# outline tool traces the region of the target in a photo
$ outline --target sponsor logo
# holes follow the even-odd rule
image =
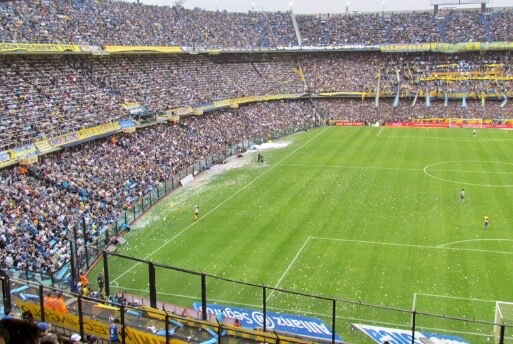
[[[265,321],[266,325],[266,329],[270,329],[279,332],[306,337],[325,340],[332,340],[332,329],[321,320],[316,318],[279,313],[267,312]],[[207,313],[212,314],[217,316],[222,313],[227,317],[239,320],[242,326],[252,328],[262,328],[264,323],[264,316],[262,312],[243,308],[207,304]],[[202,310],[200,302],[195,302],[193,306],[195,310]],[[339,335],[335,334],[335,342],[342,342],[343,340]]]
[[[391,344],[409,344],[413,343],[418,344],[426,343],[447,344],[469,344],[470,342],[460,337],[456,336],[426,332],[419,332],[417,331],[413,333],[409,330],[396,329],[360,324],[353,324],[353,326],[363,332],[370,337],[377,343],[382,343],[387,340]],[[412,333],[414,337],[412,342]]]

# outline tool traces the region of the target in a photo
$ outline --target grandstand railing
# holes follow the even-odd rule
[[[83,337],[94,334],[102,339],[102,343],[107,343],[109,322],[116,317],[121,323],[122,343],[129,344],[133,343],[152,342],[152,336],[158,336],[160,342],[191,342],[229,343],[235,340],[240,343],[341,343],[365,343],[363,332],[354,331],[361,322],[378,326],[398,326],[406,333],[411,333],[411,343],[418,343],[415,339],[419,333],[455,333],[472,343],[493,340],[497,343],[506,343],[513,335],[513,325],[417,311],[311,294],[237,281],[200,272],[168,266],[110,252],[102,251],[103,258],[108,267],[110,259],[121,260],[121,264],[143,264],[149,272],[148,284],[149,298],[142,295],[129,295],[122,291],[119,298],[93,298],[28,281],[12,278],[2,285],[5,304],[13,305],[12,309],[5,310],[38,321],[45,321],[53,324],[53,330],[67,336],[79,332]],[[330,326],[331,333],[346,337],[351,333],[352,341],[336,340],[334,334],[331,339],[314,339],[303,336],[274,330],[271,318],[273,312],[286,319],[288,315],[310,317],[314,314]],[[170,276],[180,282],[174,286],[178,288],[181,282],[187,284],[192,296],[196,295],[198,301],[194,307],[167,303],[169,296],[159,295],[155,290],[163,290],[175,300],[178,296],[175,289],[167,280]],[[235,325],[235,318],[240,318],[242,314],[237,314],[238,307],[250,308],[262,317],[260,323],[239,327]],[[62,292],[67,309],[66,313],[48,308],[44,301],[45,294]],[[233,294],[225,296],[227,301],[217,300],[213,294],[220,288],[234,290]],[[222,306],[222,313],[206,312],[207,308],[215,304]],[[106,268],[105,288],[109,288],[116,276],[110,276]],[[408,343],[408,337],[402,335],[400,343]],[[494,327],[500,329],[494,333]]]
[[[108,343],[109,339],[109,324],[117,317],[120,321],[120,342],[125,344],[156,343],[195,343],[204,342],[217,343],[223,336],[223,342],[252,343],[258,343],[264,341],[271,344],[276,343],[303,343],[312,342],[276,333],[267,333],[254,329],[243,328],[235,325],[232,318],[223,316],[212,316],[203,321],[193,309],[189,309],[187,314],[178,311],[174,306],[162,303],[158,309],[150,307],[143,301],[135,303],[125,293],[123,301],[88,297],[35,283],[12,278],[8,281],[10,287],[3,287],[3,292],[9,295],[9,303],[13,305],[12,314],[16,317],[21,316],[25,319],[37,322],[42,321],[52,324],[52,331],[68,337],[75,333],[79,333],[83,339],[91,335],[99,336],[101,344]],[[49,294],[61,294],[67,310],[53,309],[51,302],[45,302],[45,297]]]
[[[147,290],[139,291],[137,295],[131,295],[131,301],[135,299],[156,309],[160,309],[162,304],[169,301],[180,302],[179,311],[183,307],[191,307],[192,299],[194,312],[189,312],[189,316],[206,321],[214,321],[217,314],[210,309],[216,307],[227,315],[236,314],[242,309],[250,308],[251,314],[258,314],[263,318],[258,321],[253,317],[247,317],[254,320],[251,326],[264,332],[271,332],[278,316],[286,320],[289,316],[310,317],[315,316],[325,322],[331,331],[331,339],[314,339],[316,343],[338,342],[336,335],[343,336],[356,328],[357,324],[365,323],[372,326],[393,327],[407,331],[412,335],[411,343],[417,343],[415,339],[419,333],[441,333],[448,336],[461,336],[470,343],[484,342],[491,339],[498,343],[506,343],[506,339],[513,340],[513,328],[512,324],[434,313],[417,309],[408,309],[382,304],[373,304],[355,300],[313,294],[246,282],[144,260],[111,252],[102,251],[106,293],[115,285],[117,289],[124,288],[115,283],[124,276],[111,275],[108,268],[114,265],[128,266],[141,265],[146,274],[138,272],[138,277],[147,276]],[[222,295],[222,301],[218,297],[220,290]],[[182,284],[187,285],[186,289],[182,288]],[[180,313],[174,308],[173,313]],[[501,329],[494,332],[494,328]],[[453,343],[460,343],[454,339]]]

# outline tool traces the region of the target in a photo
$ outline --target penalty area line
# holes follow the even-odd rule
[[[278,288],[283,279],[287,274],[290,269],[297,259],[311,238],[312,237],[308,237],[301,247],[292,260],[289,264],[285,271],[279,279],[274,288]],[[268,301],[272,296],[275,290],[273,288],[269,294],[269,295],[267,298]]]
[[[475,298],[463,297],[444,295],[439,294],[421,293],[415,293],[414,296],[414,306],[416,301],[417,295],[421,296],[425,296],[437,298],[455,299],[458,300],[466,300],[480,302],[492,303],[496,303],[498,301],[496,300],[491,300]]]

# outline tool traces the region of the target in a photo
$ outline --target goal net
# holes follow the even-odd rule
[[[513,343],[513,302],[507,302],[497,301],[496,304],[494,332],[495,340],[496,343],[500,343],[501,330],[503,324],[505,328],[504,335],[504,343]]]
[[[449,127],[468,128],[482,128],[483,126],[483,122],[482,118],[448,118]]]

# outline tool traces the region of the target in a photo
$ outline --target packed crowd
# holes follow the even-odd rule
[[[413,12],[411,13],[388,13],[356,14],[346,15],[342,14],[298,15],[297,19],[304,45],[322,46],[329,45],[377,45],[381,44],[438,42],[442,40],[432,12]]]
[[[379,93],[384,96],[394,95],[399,91],[402,97],[428,92],[449,93],[462,93],[477,99],[483,94],[504,94],[513,89],[513,62],[509,52],[466,53],[456,54],[417,53],[387,54],[372,52],[347,52],[343,53],[271,54],[241,54],[213,56],[192,55],[113,57],[103,58],[64,56],[56,57],[4,57],[0,59],[0,150],[23,145],[40,138],[51,137],[79,129],[131,117],[130,113],[122,105],[126,103],[135,103],[145,107],[152,114],[158,114],[178,107],[207,105],[214,101],[247,96],[328,92],[352,92]]]
[[[395,95],[399,89],[401,96],[434,91],[444,93],[466,93],[473,96],[494,93],[505,93],[513,88],[513,74],[513,62],[509,52],[466,53],[454,54],[419,53],[388,54],[365,52],[344,53],[305,54],[298,57],[303,69],[309,92],[313,93],[324,92],[367,92],[374,93],[378,91],[383,95]]]
[[[181,106],[186,106],[229,98],[282,93],[298,93],[303,91],[303,84],[295,73],[296,63],[290,55],[254,56],[247,55],[234,61],[229,57],[225,58],[183,55],[178,57],[141,56],[133,57],[89,58],[68,56],[31,58],[5,57],[0,59],[0,134],[0,148],[12,146],[14,142],[23,144],[39,137],[52,137],[59,134],[125,118],[130,115],[121,106],[125,103],[140,103],[152,113],[157,113]]]
[[[241,48],[287,46],[298,46],[291,13],[250,11],[246,13],[232,13],[224,11],[208,11],[196,8],[192,10],[177,6],[152,6],[121,1],[67,0],[49,1],[32,0],[28,1],[0,2],[0,40],[31,43],[40,42],[58,43],[73,42],[90,45],[153,45],[199,47],[236,47]],[[481,14],[478,10],[449,10],[436,16],[431,12],[394,13],[390,12],[360,13],[340,15],[297,15],[298,26],[304,45],[379,44],[406,43],[511,41],[513,37],[513,11],[502,9],[490,15]]]
[[[194,116],[185,118],[176,125],[162,124],[140,130],[130,135],[123,134],[77,146],[43,157],[38,164],[29,167],[27,171],[16,168],[4,169],[0,173],[0,243],[3,247],[0,258],[0,267],[24,269],[51,273],[60,268],[69,258],[68,239],[72,238],[73,227],[79,222],[85,226],[85,237],[80,237],[78,251],[83,250],[83,245],[92,243],[98,235],[117,219],[123,209],[128,209],[144,195],[163,182],[171,179],[180,170],[203,157],[221,152],[228,146],[274,131],[313,122],[315,115],[308,101],[280,101],[259,103],[235,109],[221,110],[198,117]]]
[[[190,10],[177,6],[152,6],[120,1],[105,1],[83,0],[68,1],[64,0],[51,1],[32,0],[0,3],[0,39],[4,41],[55,43],[77,42],[89,45],[144,45],[221,47],[263,47],[294,44],[295,34],[290,14],[286,13],[255,12],[243,13],[232,13],[224,11],[207,11],[199,9]]]
[[[509,106],[501,106],[501,100],[488,101],[484,104],[479,100],[467,100],[464,106],[462,99],[449,99],[446,104],[445,99],[432,99],[428,107],[425,98],[418,98],[416,102],[414,97],[403,99],[395,107],[393,97],[379,99],[378,107],[374,99],[353,99],[349,98],[327,99],[318,99],[314,100],[314,106],[321,111],[323,118],[330,120],[339,120],[355,122],[362,122],[368,125],[385,125],[390,122],[399,122],[432,119],[437,121],[449,118],[473,118],[482,119],[484,123],[493,123],[498,124],[513,123],[513,108]]]

